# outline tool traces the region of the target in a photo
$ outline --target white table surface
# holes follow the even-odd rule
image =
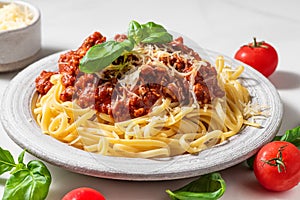
[[[76,49],[86,37],[95,31],[99,31],[106,36],[110,37],[117,33],[126,32],[128,23],[133,19],[142,22],[154,21],[163,25],[168,29],[173,30],[189,37],[203,47],[219,52],[232,57],[240,46],[251,41],[254,35],[259,40],[264,40],[270,43],[277,49],[279,56],[279,64],[276,72],[268,78],[278,90],[283,102],[285,111],[279,134],[281,134],[286,130],[300,125],[300,108],[299,104],[300,94],[300,16],[299,12],[300,2],[296,0],[285,1],[277,0],[251,1],[247,2],[235,0],[215,0],[211,1],[197,0],[153,0],[149,1],[129,0],[124,1],[110,0],[47,0],[27,0],[40,8],[42,16],[42,48],[41,57],[48,55],[61,50]],[[140,182],[109,180],[82,175],[70,172],[48,164],[53,179],[47,200],[58,200],[71,189],[83,186],[92,187],[102,192],[108,200],[165,200],[169,199],[164,190],[168,189],[175,189],[184,185],[193,180],[193,178],[172,181]],[[227,190],[221,199],[225,200],[246,199],[282,199],[295,200],[300,198],[300,185],[287,192],[277,193],[267,191],[258,184],[252,171],[242,164],[220,171],[227,184]],[[22,150],[6,134],[0,125],[0,146],[11,151],[16,157]],[[17,72],[0,74],[0,100],[4,89]],[[8,175],[1,175],[0,180],[0,196],[2,196],[5,182]],[[25,162],[36,158],[26,153]]]

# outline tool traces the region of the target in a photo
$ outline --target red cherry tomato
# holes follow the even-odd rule
[[[300,150],[294,145],[288,142],[282,141],[275,141],[267,144],[261,148],[255,158],[253,168],[254,166],[254,172],[257,179],[260,184],[267,189],[273,191],[285,191],[290,189],[297,185],[300,181]]]
[[[265,42],[256,42],[256,40],[254,37],[254,42],[247,45],[242,46],[236,53],[234,57],[236,59],[252,67],[261,73],[266,77],[270,76],[275,70],[277,66],[278,62],[278,55],[275,49],[269,44]]]
[[[63,200],[105,200],[104,196],[101,193],[94,189],[85,187],[80,187],[82,188],[79,188],[72,190],[65,195],[62,199]]]

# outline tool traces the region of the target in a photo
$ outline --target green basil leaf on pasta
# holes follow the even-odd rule
[[[121,42],[113,41],[108,41],[94,46],[89,49],[84,57],[81,59],[79,67],[80,71],[87,73],[91,73],[98,72],[103,69],[109,65],[126,51],[131,52],[135,45],[142,43],[166,43],[171,42],[173,38],[171,34],[168,33],[166,29],[162,26],[153,22],[149,22],[142,25],[134,20],[130,22],[127,33],[127,39]]]
[[[172,35],[167,32],[156,32],[158,33],[153,33],[146,38],[141,41],[143,43],[167,43],[172,41]]]
[[[134,43],[130,38],[125,40],[119,43],[121,44],[119,45],[123,46],[125,51],[130,52],[134,47]]]
[[[133,20],[129,23],[129,25],[127,33],[127,37],[131,39],[137,44],[146,37],[147,37],[146,33],[139,23]]]
[[[219,173],[212,173],[210,174],[204,175],[199,178],[196,180],[177,190],[173,191],[168,190],[166,191],[169,195],[172,200],[215,200],[220,198],[224,193],[226,189],[226,185],[224,181]]]
[[[173,39],[172,35],[168,33],[166,29],[161,25],[157,24],[153,22],[148,22],[148,23],[141,25],[141,27],[144,31],[142,32],[146,33],[147,36],[142,39],[141,42],[142,43],[167,43],[172,41]]]
[[[157,24],[153,22],[149,22],[145,24],[143,24],[142,23],[141,28],[147,30],[148,35],[150,35],[154,33],[164,32],[168,32],[167,31],[162,25]]]
[[[123,42],[112,41],[108,41],[101,44],[96,45],[90,48],[87,52],[85,56],[81,59],[79,67],[82,72],[89,73],[100,71],[105,68],[109,65],[122,54],[125,50],[128,51],[132,50],[133,46],[133,45],[130,40],[127,40]]]

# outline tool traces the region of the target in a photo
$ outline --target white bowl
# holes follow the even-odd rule
[[[0,72],[6,72],[15,70],[23,68],[35,61],[38,57],[39,52],[41,48],[41,21],[40,12],[38,8],[28,3],[20,1],[14,1],[14,3],[21,6],[25,6],[29,8],[33,15],[32,23],[24,27],[10,30],[0,31]],[[3,5],[11,3],[13,1],[0,1],[0,7],[4,6]]]

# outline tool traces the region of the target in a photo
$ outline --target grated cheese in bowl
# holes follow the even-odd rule
[[[24,27],[32,23],[33,18],[33,14],[28,7],[24,6],[21,6],[14,3],[8,3],[10,4],[5,4],[1,7],[0,8],[0,31],[3,31],[15,29]]]

